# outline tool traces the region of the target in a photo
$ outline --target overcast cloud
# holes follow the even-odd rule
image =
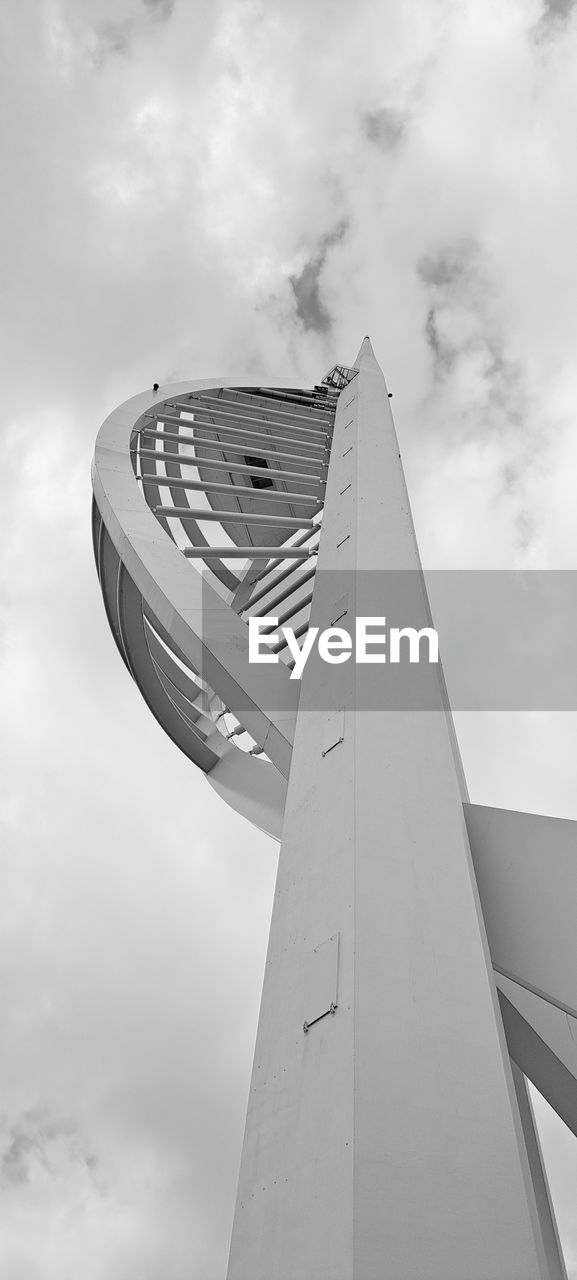
[[[155,381],[268,372],[317,381],[334,361],[350,362],[368,331],[387,377],[426,567],[577,568],[576,169],[577,13],[571,0],[346,0],[5,0],[1,12],[2,301],[0,678],[3,731],[0,753],[0,931],[3,1047],[0,1065],[1,1275],[23,1280],[223,1280],[275,872],[276,847],[230,812],[160,731],[119,661],[99,597],[90,541],[90,462],[96,430],[114,404]],[[473,800],[577,818],[575,716],[535,714],[457,718]],[[577,1149],[561,1122],[540,1102],[539,1118],[570,1276],[577,1278]]]

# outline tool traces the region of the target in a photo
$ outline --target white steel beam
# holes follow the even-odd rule
[[[465,812],[477,882],[481,899],[493,965],[500,972],[553,1003],[572,1017],[577,1019],[577,822],[478,805],[466,804]]]

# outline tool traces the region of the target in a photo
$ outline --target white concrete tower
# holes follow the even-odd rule
[[[571,904],[577,891],[576,824],[486,808],[468,803],[440,668],[434,668],[427,687],[433,704],[411,699],[415,668],[401,667],[386,692],[371,699],[366,668],[309,660],[300,685],[290,678],[287,648],[277,643],[278,666],[256,666],[248,661],[248,617],[257,614],[291,620],[301,637],[309,626],[355,628],[356,617],[388,612],[377,605],[383,584],[402,599],[410,626],[430,626],[429,611],[385,380],[366,338],[356,362],[311,391],[227,382],[184,384],[144,394],[111,415],[98,438],[94,470],[96,555],[109,621],[124,659],[158,720],[228,802],[282,841],[231,1244],[228,1280],[564,1280],[564,1269],[524,1076],[528,1076],[577,1133],[577,945]],[[230,540],[224,547],[210,542],[201,530],[217,518]],[[232,570],[242,556],[250,565],[237,576]]]
[[[343,666],[305,667],[293,751],[228,1274],[229,1280],[536,1280],[563,1272],[548,1269],[470,856],[460,780],[444,711],[358,709],[353,685],[358,675],[351,661]],[[339,615],[343,624],[375,611],[370,571],[413,571],[413,587],[421,592],[419,626],[430,621],[387,389],[367,338],[357,358],[358,373],[337,405],[311,622],[326,627]]]

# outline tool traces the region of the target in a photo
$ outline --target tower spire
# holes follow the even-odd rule
[[[376,358],[369,335],[365,335],[356,358],[351,367],[359,369],[362,362],[370,358],[376,362]]]

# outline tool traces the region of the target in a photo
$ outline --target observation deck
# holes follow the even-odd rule
[[[307,630],[322,527],[323,505],[338,399],[358,370],[337,365],[313,388],[209,381],[169,385],[134,397],[110,414],[98,436],[93,467],[93,537],[96,562],[108,620],[121,656],[148,705],[168,735],[233,807],[274,836],[279,838],[299,688],[289,678],[292,659],[283,637],[273,650],[280,660],[273,669],[248,665],[248,618],[278,614],[280,626],[290,622],[298,639]]]

